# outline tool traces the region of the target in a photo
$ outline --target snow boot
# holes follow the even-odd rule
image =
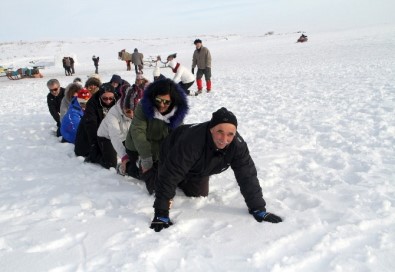
[[[196,80],[198,89],[198,93],[201,93],[203,88],[203,86],[202,79],[198,79]]]
[[[207,92],[210,92],[211,90],[211,80],[207,80],[206,82]]]

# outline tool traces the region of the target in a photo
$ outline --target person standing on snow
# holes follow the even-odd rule
[[[196,95],[199,93],[192,93],[189,89],[193,84],[195,81],[194,75],[186,68],[182,65],[176,61],[176,54],[173,54],[168,56],[167,60],[167,64],[172,70],[175,74],[173,81],[178,84],[183,88],[187,95]]]
[[[142,74],[143,72],[143,59],[144,57],[142,53],[139,53],[137,48],[135,48],[134,51],[134,53],[132,53],[132,62],[135,66],[135,70],[136,74]]]
[[[97,56],[93,55],[92,59],[94,63],[95,69],[95,74],[98,74],[99,58],[99,56],[95,57]]]
[[[283,222],[280,217],[266,211],[266,205],[259,182],[255,165],[251,157],[246,143],[237,131],[237,120],[234,114],[225,108],[221,108],[213,113],[210,121],[196,124],[180,126],[171,133],[161,145],[159,165],[155,189],[155,215],[150,227],[157,232],[172,225],[169,215],[169,210],[177,187],[181,188],[188,197],[208,196],[209,190],[209,176],[220,173],[231,167],[234,172],[238,185],[247,205],[250,214],[259,222],[264,221],[274,223]]]
[[[194,74],[194,69],[197,65],[198,68],[196,76],[196,80],[198,88],[198,93],[201,93],[203,88],[202,77],[205,76],[207,93],[211,91],[211,56],[210,51],[206,47],[202,46],[202,42],[200,39],[196,39],[194,42],[196,49],[193,54],[192,65],[192,74]]]

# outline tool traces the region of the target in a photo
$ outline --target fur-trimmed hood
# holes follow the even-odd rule
[[[144,114],[149,121],[155,118],[155,110],[156,108],[154,99],[157,95],[161,95],[158,92],[158,86],[169,85],[171,86],[170,96],[172,101],[169,111],[170,112],[175,108],[174,114],[168,118],[168,124],[169,128],[174,129],[184,122],[183,121],[189,110],[188,102],[186,94],[184,90],[180,86],[170,79],[162,79],[164,80],[159,80],[152,83],[145,89],[143,99],[140,101]]]

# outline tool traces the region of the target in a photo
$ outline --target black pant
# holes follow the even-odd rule
[[[194,81],[193,81],[189,83],[185,83],[181,82],[179,84],[183,89],[186,93],[188,96],[190,93],[190,92],[189,88],[193,85]]]
[[[110,140],[106,138],[102,137],[97,137],[98,144],[101,155],[101,159],[98,161],[103,167],[108,169],[112,167],[116,168],[117,164],[117,154]]]
[[[133,151],[126,149],[126,152],[129,158],[129,162],[127,164],[126,169],[127,175],[133,177],[137,179],[140,179],[140,170],[138,166],[136,164],[138,160],[139,156],[137,151]]]
[[[208,196],[209,190],[209,176],[205,176],[207,177],[191,177],[186,179],[182,182],[178,184],[178,187],[182,189],[187,197],[197,197],[201,196],[205,197]]]

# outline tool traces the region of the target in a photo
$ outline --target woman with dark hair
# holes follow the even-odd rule
[[[126,151],[124,144],[134,113],[136,100],[134,90],[129,86],[125,85],[121,92],[121,99],[111,108],[106,116],[102,121],[97,132],[97,137],[100,154],[98,154],[99,162],[104,168],[117,167],[118,158],[121,158],[123,162],[128,157]]]
[[[150,176],[149,172],[155,173],[155,166],[159,158],[160,145],[167,135],[174,129],[182,124],[185,117],[188,112],[189,108],[187,101],[187,97],[183,89],[173,81],[169,79],[154,81],[145,89],[143,98],[137,106],[129,131],[127,135],[125,144],[129,158],[124,167],[128,175],[138,178],[140,178],[140,170],[142,174],[141,178],[146,180],[144,176]],[[136,162],[140,158],[141,169],[136,168]],[[151,186],[147,183],[147,189],[151,190]]]
[[[109,111],[111,107],[115,105],[116,102],[114,88],[111,84],[105,83],[100,87],[99,91],[94,94],[91,99],[87,103],[85,112],[78,127],[74,150],[76,155],[86,157],[86,161],[93,162],[97,162],[98,147],[97,136],[97,131],[102,121]]]

